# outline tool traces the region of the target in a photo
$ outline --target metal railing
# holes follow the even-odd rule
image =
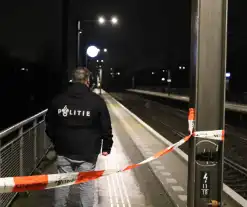
[[[35,170],[42,160],[45,157],[51,146],[51,143],[45,132],[45,116],[47,109],[11,127],[1,132],[0,133],[0,177],[7,177],[22,176],[31,175]],[[5,207],[9,206],[17,194],[18,193],[9,193],[7,194],[0,194],[0,207]]]

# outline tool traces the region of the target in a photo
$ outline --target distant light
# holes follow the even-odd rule
[[[99,62],[99,60],[96,61]]]
[[[22,71],[25,71],[25,68],[21,68]]]
[[[68,81],[71,83],[72,81],[73,80]]]
[[[116,17],[112,17],[111,21],[113,25],[114,24],[117,24],[118,22],[118,18]]]
[[[171,82],[171,79],[167,79],[167,82]]]
[[[152,74],[155,74],[153,71]]]
[[[104,62],[104,60],[101,60],[101,62]]]
[[[182,68],[185,69],[185,67]]]
[[[83,33],[81,32],[83,31],[79,31],[79,34]]]
[[[120,75],[120,72],[116,73],[119,75]]]
[[[101,65],[98,66],[101,68]]]
[[[165,72],[165,70],[162,71]]]
[[[111,71],[114,69],[110,68]]]
[[[165,81],[165,78],[164,77],[160,80]]]
[[[179,69],[182,69],[181,65],[180,67],[179,65]]]
[[[108,49],[104,48],[104,52],[107,52],[107,50]]]
[[[227,72],[226,75],[227,79],[228,78],[231,76],[230,72]]]
[[[100,24],[104,24],[105,22],[105,18],[103,17],[99,17],[98,21]]]
[[[92,58],[96,57],[98,55],[99,51],[99,49],[95,46],[89,46],[87,49],[87,55]]]

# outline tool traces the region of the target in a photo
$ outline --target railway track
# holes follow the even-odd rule
[[[224,183],[227,185],[239,194],[244,198],[247,199],[247,169],[240,165],[227,158],[224,158]]]
[[[116,94],[112,95],[124,105],[139,116],[149,124],[157,130],[163,135],[162,128],[167,129],[164,131],[169,131],[173,134],[179,138],[170,140],[170,141],[174,142],[186,136],[184,129],[182,130],[181,126],[177,128],[173,121],[170,122],[163,118],[164,116],[159,115],[167,113],[167,110],[165,110],[164,105],[170,105],[164,103],[161,101],[154,101],[154,100],[142,97],[136,98],[136,96],[130,96],[118,95],[118,97],[115,96]],[[238,154],[239,147],[242,146],[241,153],[245,152],[247,137],[242,137],[238,133],[237,137],[240,138],[238,144],[229,142],[226,149],[228,153],[225,153],[224,162],[224,183],[244,198],[247,199],[247,170],[245,165],[245,167],[237,163],[238,159],[239,159]],[[176,109],[176,107],[172,109],[175,111],[174,115],[179,119],[187,119],[187,112],[183,110]],[[232,126],[226,124],[226,137],[232,133],[236,133],[238,131],[232,130]],[[188,153],[188,146],[181,148],[186,153]],[[242,164],[246,158],[243,157]],[[150,111],[146,113],[142,113],[145,111]],[[159,102],[160,106],[156,104]],[[168,113],[171,111],[168,109]]]

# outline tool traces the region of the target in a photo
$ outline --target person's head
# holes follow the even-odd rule
[[[87,68],[83,67],[79,67],[77,68],[73,71],[72,78],[74,83],[79,83],[84,84],[88,86],[89,86],[90,76],[91,73]]]

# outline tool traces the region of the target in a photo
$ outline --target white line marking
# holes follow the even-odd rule
[[[154,167],[160,170],[165,170],[165,167],[161,165],[160,166],[156,166]]]
[[[166,182],[169,183],[174,183],[172,184],[176,183],[178,183],[176,182],[178,181],[173,178],[166,178]]]
[[[120,176],[119,173],[116,173],[114,177],[115,177],[117,185],[117,189],[119,190],[120,197],[123,207],[125,207],[125,204],[123,196],[122,187],[120,184],[119,177]],[[113,152],[115,160],[114,158],[114,168],[115,166],[118,170],[119,168],[117,166],[117,160],[116,160],[118,157],[116,148],[113,148]],[[116,140],[117,142],[116,137],[117,136],[115,136],[115,140],[114,141]],[[115,135],[115,132],[114,134]]]
[[[146,147],[142,146],[141,142],[140,144],[137,145],[140,145],[143,150],[147,152],[152,152],[152,150],[148,147]]]
[[[109,176],[105,177],[107,178],[108,187],[109,191],[109,198],[111,206],[112,207],[113,207],[113,203],[112,194],[111,187],[109,179]],[[105,169],[107,169],[107,163],[105,159],[104,163],[105,165]]]
[[[125,207],[124,199],[123,198],[122,188],[120,184],[119,178],[119,174],[117,174],[119,173],[115,174],[116,184],[117,182],[117,187],[119,191],[120,197],[123,207]]]
[[[170,176],[171,174],[172,173],[166,172],[161,171],[160,173],[164,176]]]
[[[120,175],[120,179],[122,183],[123,188],[126,199],[127,199],[128,207],[131,207],[131,205],[129,197],[127,191],[126,186],[123,180],[123,176],[121,172]],[[119,164],[117,164],[117,167],[119,167]]]
[[[110,175],[109,178],[111,182],[112,187],[113,185],[113,190],[116,203],[117,207],[119,207],[118,196],[116,191],[116,187],[114,182],[113,179],[113,175]],[[108,164],[108,158],[107,160],[107,166]]]
[[[123,193],[124,194],[127,201],[127,206],[130,207],[131,207],[131,205],[129,197],[125,183],[123,180],[123,173],[119,173],[118,176],[119,174],[119,178],[122,185]],[[115,134],[116,141],[119,143],[119,147],[120,145],[120,144],[118,136]],[[116,165],[117,169],[120,169],[120,167],[118,163],[116,161]],[[127,161],[127,156],[126,159]],[[129,172],[124,172],[127,173]]]
[[[163,165],[162,164],[160,161],[156,160],[155,160],[150,163],[152,164],[159,165]]]
[[[177,192],[180,191],[180,192],[185,190],[180,186],[171,186],[173,190]]]
[[[185,201],[183,202],[187,201],[187,195],[178,195],[178,198],[183,201]]]
[[[152,152],[144,151],[145,154],[149,156],[152,156],[154,154]]]

